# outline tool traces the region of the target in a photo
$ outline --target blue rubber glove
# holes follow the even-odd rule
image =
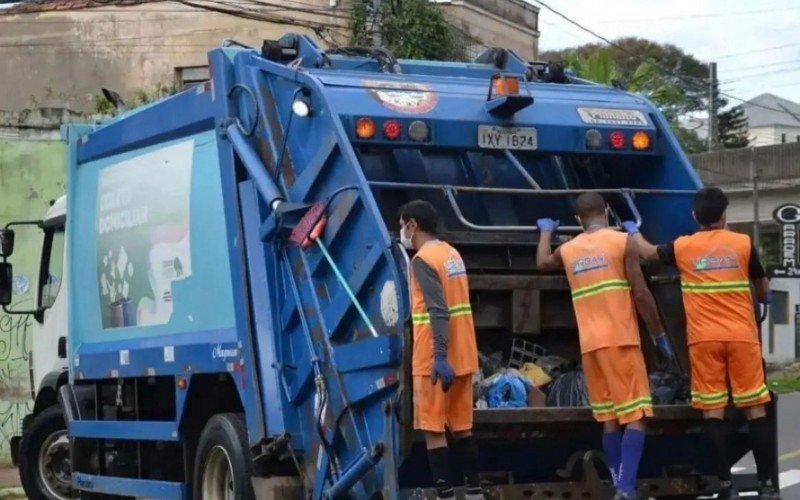
[[[668,359],[674,359],[675,355],[668,337],[665,333],[661,333],[661,334],[655,337],[654,341],[659,351]]]
[[[541,232],[552,232],[556,230],[559,225],[559,221],[547,218],[542,218],[537,220],[537,225]]]
[[[455,375],[451,365],[448,363],[446,355],[436,354],[434,357],[434,364],[431,378],[433,385],[436,385],[438,379],[442,381],[442,388],[444,392],[448,391],[454,379]]]
[[[624,221],[623,223],[622,221],[622,226],[626,232],[630,235],[634,235],[639,233],[640,232],[636,222],[634,221]]]
[[[764,299],[759,301],[762,304],[769,305],[767,304],[772,304],[774,298],[772,290],[768,290],[767,295]]]

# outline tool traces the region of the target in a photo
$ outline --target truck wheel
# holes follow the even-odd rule
[[[198,443],[194,468],[194,498],[206,500],[254,500],[255,496],[251,480],[253,468],[248,442],[245,422],[242,414],[227,413],[213,416],[204,427]]]
[[[79,498],[79,493],[72,488],[71,475],[71,465],[69,453],[69,442],[63,413],[60,407],[56,405],[46,409],[36,416],[24,431],[20,444],[20,461],[19,468],[21,481],[27,497],[31,500],[70,500]]]

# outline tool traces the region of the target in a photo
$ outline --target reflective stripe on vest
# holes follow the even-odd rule
[[[472,311],[470,304],[457,304],[448,308],[450,318],[471,315]],[[416,314],[412,314],[412,323],[416,325],[430,324],[430,315],[427,313],[418,313]]]
[[[595,283],[591,285],[576,289],[571,292],[573,302],[585,298],[602,293],[615,290],[630,290],[631,288],[629,282],[625,280],[606,280]]]
[[[684,293],[716,293],[739,292],[750,292],[750,282],[745,280],[746,281],[731,281],[699,283],[685,282],[681,282],[681,288]]]

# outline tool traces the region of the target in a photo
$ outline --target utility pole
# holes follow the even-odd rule
[[[753,245],[759,253],[761,252],[760,245],[760,226],[759,203],[759,180],[758,169],[756,165],[754,147],[750,147],[750,175],[753,186]]]
[[[372,33],[372,45],[375,47],[381,47],[383,43],[382,38],[383,21],[382,10],[382,0],[372,0],[372,21],[371,25]]]
[[[709,92],[708,125],[708,151],[714,151],[717,139],[717,112],[716,105],[717,83],[717,62],[709,62]]]

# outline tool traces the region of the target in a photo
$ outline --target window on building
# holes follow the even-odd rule
[[[781,136],[781,144],[785,144],[786,142],[787,137],[785,133],[782,133]]]
[[[790,320],[789,305],[789,293],[786,291],[773,290],[773,300],[769,310],[769,353],[775,353],[775,325],[788,325]]]
[[[773,293],[773,302],[770,307],[771,311],[771,319],[774,324],[779,325],[788,325],[790,321],[789,302],[789,292],[775,290]]]
[[[796,142],[800,143],[800,135],[797,135],[796,138]]]
[[[184,89],[198,85],[210,80],[210,71],[208,66],[191,66],[187,67],[179,67],[175,68],[176,82],[182,90]]]

